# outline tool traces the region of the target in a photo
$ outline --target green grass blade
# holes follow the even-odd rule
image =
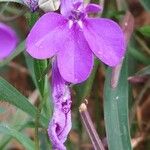
[[[143,26],[139,28],[138,27],[138,31],[142,34],[147,37],[150,37],[150,25],[146,25],[144,26]]]
[[[34,150],[35,148],[33,142],[27,137],[23,134],[14,129],[10,127],[6,124],[2,123],[0,123],[0,133],[2,133],[10,135],[17,139],[27,150]]]
[[[25,96],[24,96],[19,92],[11,85],[5,80],[1,77],[0,78],[0,101],[4,101],[9,103],[15,106],[28,114],[33,117],[35,117],[37,109],[36,108],[36,107],[31,104]],[[47,125],[48,121],[45,117],[41,116],[41,123],[45,125]]]
[[[149,65],[150,64],[150,60],[149,57],[142,52],[137,48],[131,45],[130,46],[129,44],[128,49],[129,54],[133,56],[133,58],[142,63],[146,65]]]
[[[110,84],[111,76],[112,71],[111,68],[108,68],[106,76],[106,78],[104,90],[104,113],[106,128],[107,137],[108,141],[109,150],[131,150],[131,146],[129,129],[128,124],[128,92],[129,94],[128,89],[129,89],[127,80],[128,74],[127,60],[125,60],[121,71],[119,82],[117,87],[113,89]]]

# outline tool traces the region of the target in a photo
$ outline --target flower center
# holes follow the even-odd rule
[[[72,10],[70,16],[68,17],[69,19],[69,28],[71,28],[75,22],[76,23],[80,26],[81,29],[82,27],[82,21],[85,17],[85,13],[82,11],[78,10],[74,9],[76,10]]]
[[[72,11],[71,12],[71,16],[70,14],[69,19],[73,21],[77,21],[81,20],[85,17],[85,13],[78,10],[74,10]]]

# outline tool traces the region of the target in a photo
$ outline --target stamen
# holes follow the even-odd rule
[[[77,22],[80,27],[83,28],[83,24],[81,20],[80,20]]]
[[[69,20],[69,29],[71,29],[73,25],[73,21],[71,20]]]

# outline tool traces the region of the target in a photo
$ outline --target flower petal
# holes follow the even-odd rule
[[[102,12],[102,8],[103,10],[102,6],[96,4],[90,3],[88,4],[87,5],[85,9],[85,12],[88,13],[95,13]]]
[[[71,129],[71,124],[72,126],[71,119],[71,97],[69,85],[66,82],[61,76],[58,69],[56,60],[54,60],[52,64],[52,82],[51,86],[52,92],[52,100],[54,109],[52,118],[51,119],[48,128],[48,132],[49,138],[51,141],[53,149],[64,150],[66,150],[64,143],[66,140]]]
[[[125,51],[125,45],[123,32],[117,23],[109,19],[102,19],[104,18],[98,19],[94,19],[88,18],[85,22],[85,23],[83,27],[83,31],[86,39],[91,49],[100,60],[106,64],[110,66],[114,66],[118,64],[122,59],[124,55]]]
[[[27,39],[26,43],[27,51],[32,57],[39,59],[44,59],[52,57],[58,51],[58,47],[60,42],[59,37],[59,32],[61,35],[62,25],[68,20],[65,20],[63,16],[56,13],[47,13],[40,18],[33,27],[28,36]]]
[[[70,29],[65,29],[65,33],[63,37],[62,36],[63,40],[61,40],[63,46],[62,49],[64,50],[59,51],[57,56],[58,66],[61,76],[67,81],[73,83],[79,83],[87,79],[92,69],[93,65],[93,55],[87,43],[81,30],[75,25],[72,25],[74,26]]]
[[[77,9],[82,3],[83,5],[83,0],[61,0],[61,9],[60,10],[62,15],[66,17],[68,17],[72,11],[72,10]]]
[[[60,10],[62,15],[64,16],[68,16],[70,13],[72,9],[73,11],[73,5],[72,0],[61,0],[61,6]]]
[[[0,24],[0,59],[2,59],[8,56],[15,48],[18,41],[18,39],[14,31],[8,26],[1,23]]]

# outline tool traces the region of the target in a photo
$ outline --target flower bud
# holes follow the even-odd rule
[[[38,5],[39,5],[39,9],[40,8],[44,11],[46,12],[51,11],[55,11],[59,8],[60,4],[60,0],[39,0]]]
[[[22,0],[24,3],[25,4],[33,11],[35,11],[38,7],[38,1],[40,0]]]

